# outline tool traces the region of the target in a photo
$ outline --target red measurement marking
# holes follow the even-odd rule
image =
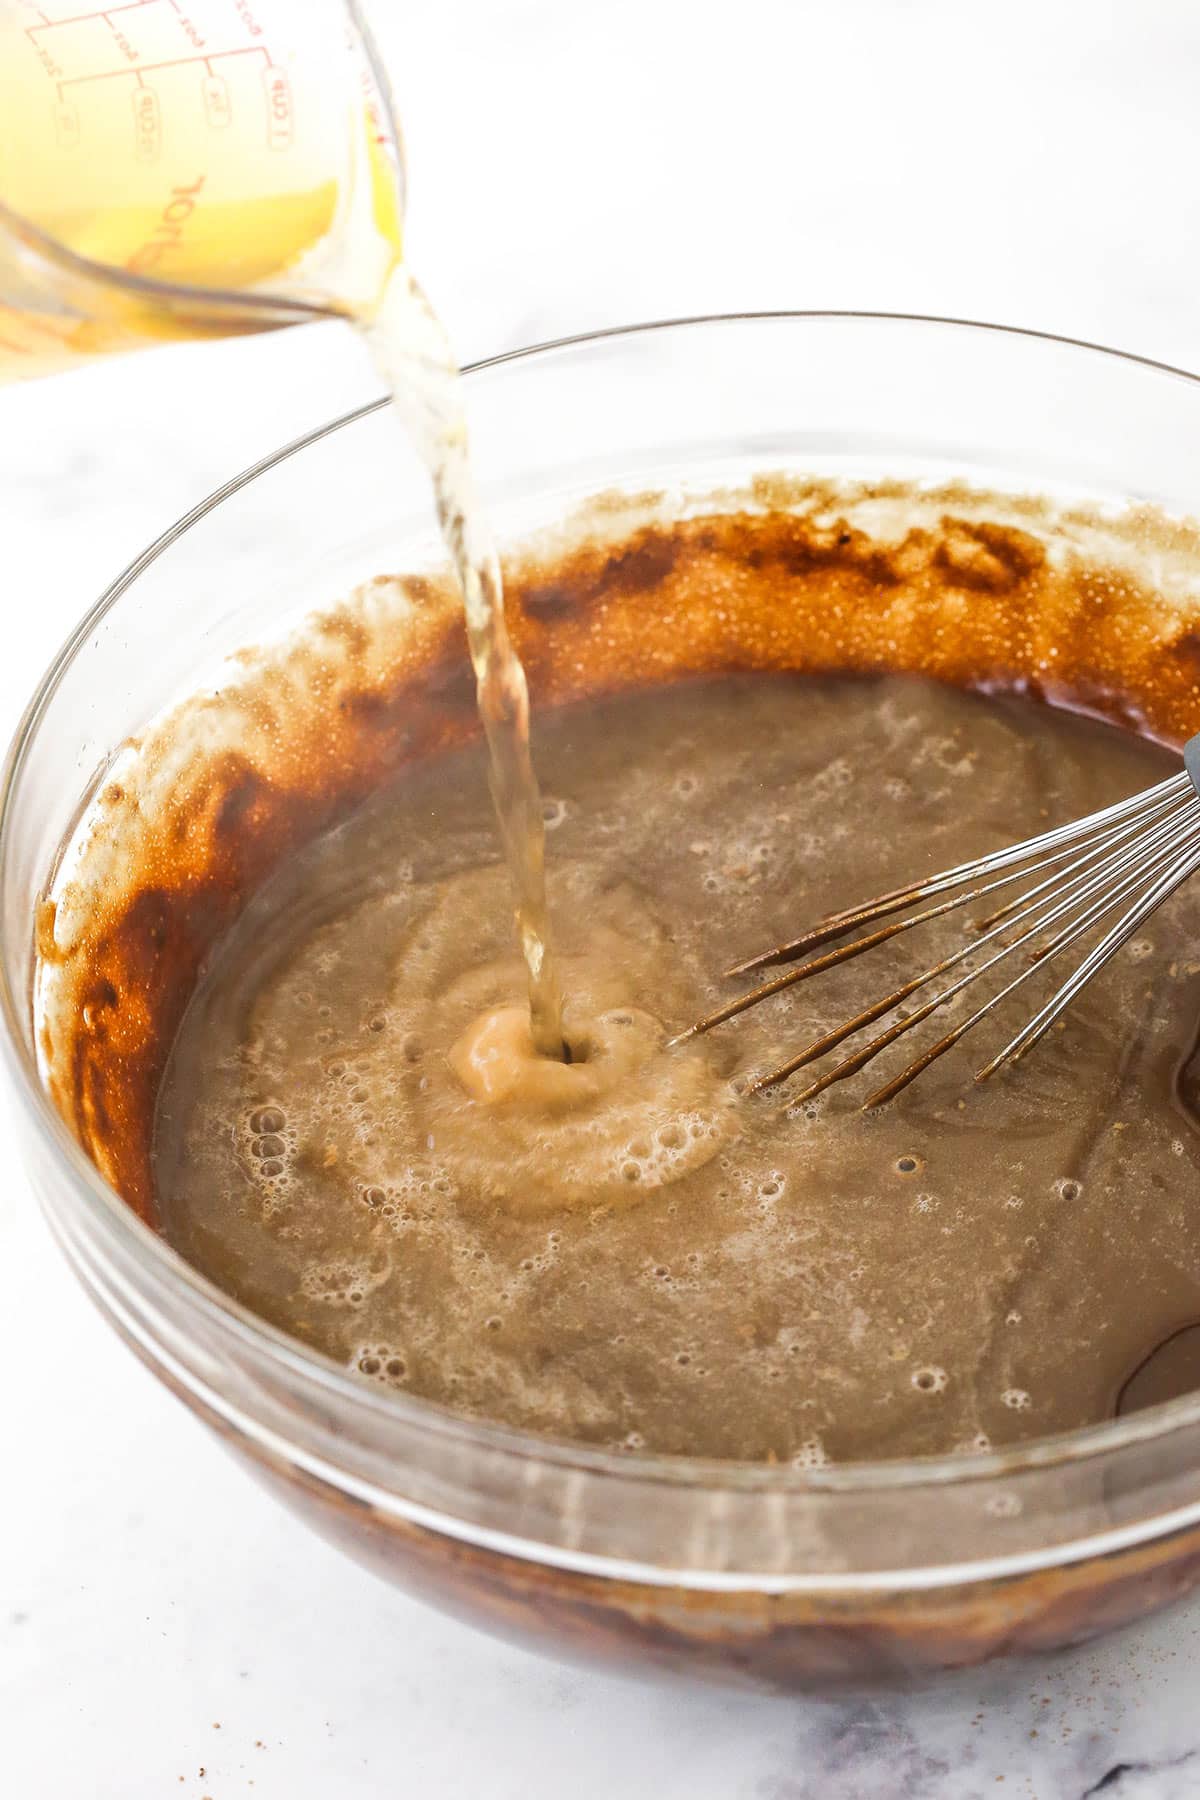
[[[205,47],[206,41],[199,29],[186,15],[179,14],[181,28],[195,47],[200,50]]]
[[[152,64],[141,64],[141,71],[147,73],[162,69],[196,65],[207,66],[209,62],[226,57],[250,54],[261,55],[269,61],[269,54],[264,46],[252,46],[227,51],[215,52],[209,56],[197,55],[166,60]],[[91,74],[65,78],[61,81],[60,86],[71,85],[123,76],[137,75],[138,71],[131,68],[100,71]]]
[[[262,78],[267,101],[267,144],[272,149],[287,149],[293,141],[293,110],[291,89],[285,71],[276,65],[268,64]]]
[[[144,86],[139,75],[139,86],[132,98],[135,138],[135,153],[139,161],[156,161],[161,153],[162,139],[161,109],[158,96],[154,89]]]
[[[131,10],[137,10],[150,0],[125,0],[124,4],[118,5],[81,15],[75,15],[64,19],[50,20],[43,15],[44,23],[26,28],[27,32],[39,32],[43,30],[101,19],[108,23],[110,14]]]
[[[262,35],[262,28],[255,19],[247,0],[235,0],[235,9],[239,17],[251,35],[258,38]]]
[[[74,103],[63,99],[60,92],[59,99],[54,108],[57,141],[62,148],[73,149],[78,146],[80,135],[80,124],[78,111]]]
[[[62,66],[58,64],[48,50],[31,37],[30,42],[47,75],[55,79],[61,78],[63,74]]]
[[[125,266],[134,273],[146,273],[157,268],[167,254],[180,248],[188,225],[206,181],[202,173],[192,185],[177,185],[170,190],[170,195],[150,235],[128,259]]]
[[[120,29],[108,21],[109,25],[117,45],[131,63],[138,61],[139,53]]]
[[[0,348],[6,348],[21,355],[36,354],[38,346],[27,341],[29,335],[47,338],[57,347],[63,344],[65,331],[70,328],[72,321],[65,319],[53,324],[43,317],[32,313],[19,313],[12,308],[0,305],[0,324],[8,331],[16,330],[19,335],[14,339],[0,333]]]
[[[228,127],[232,118],[231,100],[227,83],[211,71],[202,82],[202,98],[206,119],[209,125],[218,129]]]
[[[47,337],[57,344],[62,342],[64,331],[70,328],[70,321],[66,320],[51,325],[44,317],[30,313],[20,315],[20,323],[24,330],[43,337]]]

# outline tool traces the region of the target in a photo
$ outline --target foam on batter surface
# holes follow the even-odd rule
[[[745,1081],[956,942],[963,922],[952,916],[682,1047],[664,1040],[729,994],[718,971],[838,905],[1082,813],[1162,777],[1173,757],[1127,734],[1016,699],[981,699],[907,677],[852,680],[758,676],[685,684],[551,712],[538,727],[552,877],[578,1060],[538,1066],[521,1031],[521,979],[477,750],[432,758],[283,866],[225,938],[191,1002],[160,1097],[154,1171],[164,1230],[190,1260],[265,1316],[369,1378],[482,1416],[610,1446],[800,1463],[983,1447],[1108,1417],[1141,1357],[1200,1316],[1200,1147],[1175,1081],[1195,1035],[1197,898],[1178,894],[1017,1072],[976,1090],[969,1079],[995,1032],[943,1059],[884,1113],[865,1117],[836,1089],[799,1117],[781,1118],[779,1096],[744,1097]]]

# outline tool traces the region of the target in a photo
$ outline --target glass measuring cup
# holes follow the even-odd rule
[[[0,381],[47,373],[95,355],[158,341],[255,331],[332,314],[368,317],[401,253],[404,165],[389,96],[356,0],[124,0],[90,11],[87,0],[0,0]]]

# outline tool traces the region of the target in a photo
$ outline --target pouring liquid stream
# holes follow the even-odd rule
[[[417,282],[401,263],[392,272],[379,305],[361,329],[432,482],[441,531],[462,592],[469,652],[476,679],[478,707],[488,746],[492,798],[515,901],[517,931],[528,975],[531,1039],[539,1056],[571,1060],[563,1029],[563,995],[550,935],[545,886],[543,802],[531,758],[529,697],[525,671],[508,633],[499,560],[474,487],[460,377],[444,329]]]

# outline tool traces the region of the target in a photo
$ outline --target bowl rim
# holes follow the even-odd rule
[[[51,1155],[66,1163],[93,1218],[166,1297],[182,1288],[208,1321],[281,1366],[289,1376],[356,1410],[473,1447],[616,1479],[627,1485],[685,1485],[752,1494],[859,1494],[982,1483],[1092,1461],[1108,1453],[1168,1440],[1200,1424],[1200,1393],[1164,1402],[1124,1418],[1039,1437],[1011,1449],[835,1464],[803,1469],[743,1461],[602,1450],[576,1441],[472,1418],[420,1397],[380,1389],[256,1315],[201,1274],[135,1213],[90,1161],[53,1105],[22,1034],[31,996],[16,992],[0,960],[0,1015],[4,1055],[18,1093]],[[209,493],[144,548],[101,593],[52,658],[20,716],[0,768],[0,891],[10,859],[13,807],[38,726],[68,668],[104,616],[147,567],[225,500],[307,448],[389,406],[384,394],[303,433],[241,470]],[[854,309],[769,309],[691,315],[599,328],[509,350],[462,366],[466,380],[523,361],[619,339],[717,326],[832,323],[929,328],[971,335],[1008,338],[1095,355],[1200,387],[1200,375],[1174,364],[1068,335],[952,316]]]

